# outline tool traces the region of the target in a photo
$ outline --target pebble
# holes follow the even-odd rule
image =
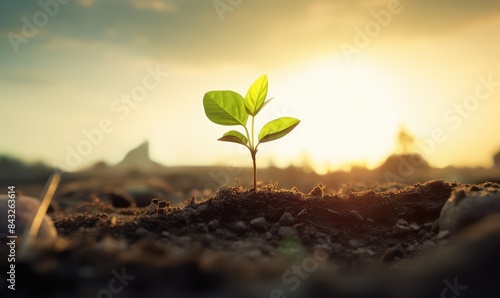
[[[349,240],[349,245],[353,248],[358,248],[362,246],[362,243],[360,241],[356,240],[352,239],[354,240]]]
[[[220,224],[219,226],[219,221],[217,220],[213,220],[208,223],[208,228],[210,232],[212,232],[216,231],[219,228]]]
[[[451,234],[450,231],[446,230],[443,230],[438,233],[437,238],[438,240],[442,240],[448,238],[450,235]]]
[[[240,233],[244,233],[247,229],[247,228],[246,224],[242,221],[239,221],[234,224],[234,230]]]
[[[294,218],[292,214],[288,212],[285,212],[281,217],[279,221],[279,225],[283,227],[290,226],[292,226],[294,223]]]
[[[465,188],[455,189],[441,211],[439,222],[439,226],[440,230],[449,230],[452,234],[468,226],[493,213],[500,213],[500,193],[492,188],[486,188],[473,187],[469,188]]]
[[[398,224],[396,224],[393,228],[392,230],[395,236],[406,236],[411,232],[410,227],[405,226]]]
[[[149,231],[143,227],[139,227],[141,228],[136,229],[135,233],[138,235],[143,236],[149,233]]]
[[[285,238],[292,237],[297,235],[297,231],[295,228],[286,226],[288,227],[280,227],[278,231],[278,233],[281,237]]]
[[[420,230],[420,226],[414,223],[410,224],[409,228],[414,231],[418,231]]]
[[[387,249],[386,250],[380,260],[382,262],[390,262],[397,258],[401,258],[404,257],[404,254],[401,243]]]
[[[409,224],[406,220],[402,219],[399,219],[396,223],[396,225],[408,226]]]
[[[370,249],[366,248],[359,248],[352,252],[355,254],[360,255],[365,255],[374,256],[377,254]]]
[[[38,199],[31,197],[17,194],[15,208],[16,212],[15,233],[18,235],[22,235],[26,228],[31,224],[40,204]],[[52,220],[49,216],[45,215],[39,230],[38,237],[40,239],[54,240],[57,236],[57,231]],[[0,195],[0,212],[2,220],[2,224],[0,226],[0,239],[4,239],[9,235],[11,235],[8,230],[7,216],[9,208],[8,207],[8,195]]]
[[[204,233],[208,233],[208,229],[207,225],[203,223],[200,223],[196,225],[196,228],[198,232]]]
[[[436,243],[432,241],[428,240],[426,240],[422,245],[422,250],[425,250],[436,247]]]
[[[267,225],[267,220],[263,217],[257,217],[259,218],[255,218],[250,221],[250,226],[256,230],[259,231],[263,232],[266,231]]]
[[[146,213],[148,215],[152,215],[157,213],[157,205],[155,203],[151,203]]]

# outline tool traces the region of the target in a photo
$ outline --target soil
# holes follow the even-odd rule
[[[500,277],[498,259],[493,254],[499,250],[499,229],[488,229],[486,224],[475,230],[473,239],[482,239],[481,232],[490,237],[484,246],[479,240],[472,245],[468,234],[453,235],[439,230],[438,220],[442,208],[454,188],[465,186],[458,183],[436,180],[407,186],[400,184],[352,185],[338,190],[319,185],[305,195],[297,190],[279,190],[276,184],[263,186],[256,190],[224,187],[210,198],[193,198],[178,206],[171,206],[170,202],[154,199],[149,206],[137,207],[127,196],[94,194],[82,197],[78,205],[51,209],[50,213],[59,235],[58,240],[50,246],[37,247],[26,259],[18,261],[19,272],[17,297],[172,297],[453,297],[452,287],[461,293],[460,297],[498,297],[488,278],[473,279],[474,276],[485,274],[493,279]],[[460,257],[470,253],[480,260],[471,265],[470,258]],[[130,278],[119,279],[116,274]]]

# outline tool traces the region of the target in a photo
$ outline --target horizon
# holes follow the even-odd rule
[[[63,1],[49,0],[38,3],[23,0],[2,4],[0,27],[4,37],[0,41],[0,87],[3,93],[0,121],[5,142],[0,143],[0,153],[15,156],[28,161],[40,161],[67,170],[85,168],[99,161],[116,164],[130,149],[149,139],[151,159],[166,165],[188,166],[237,163],[243,166],[251,166],[249,153],[234,146],[216,141],[226,130],[211,123],[204,114],[202,104],[203,93],[212,90],[233,90],[244,95],[252,82],[264,73],[269,77],[269,97],[275,97],[256,119],[257,128],[275,117],[288,115],[301,119],[301,124],[283,140],[263,145],[257,157],[257,166],[262,167],[273,164],[281,168],[291,165],[299,166],[307,160],[318,174],[360,166],[372,169],[382,164],[389,155],[398,151],[397,133],[403,128],[415,139],[408,151],[420,153],[435,167],[489,167],[493,165],[492,157],[500,148],[500,138],[490,132],[500,125],[500,39],[500,3],[488,0],[443,2],[439,4],[429,0],[415,2],[370,0],[360,1],[306,1],[241,2],[232,5],[219,1],[209,2],[168,0],[120,1],[90,0]],[[69,165],[66,159],[70,152],[77,152],[81,159],[79,165]]]

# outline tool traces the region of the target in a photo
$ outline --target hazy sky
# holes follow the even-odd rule
[[[1,133],[0,152],[69,169],[87,166],[99,160],[117,162],[131,149],[146,140],[150,140],[153,159],[168,165],[237,163],[250,166],[250,157],[236,145],[216,141],[224,132],[234,128],[217,126],[205,117],[202,104],[203,93],[210,90],[229,89],[245,94],[250,84],[262,74],[269,75],[269,96],[275,98],[257,118],[258,128],[274,117],[290,115],[303,120],[296,130],[282,140],[262,146],[259,152],[261,164],[273,160],[276,165],[299,164],[307,154],[319,170],[343,167],[351,163],[376,166],[396,148],[395,141],[399,126],[404,125],[420,141],[416,147],[433,165],[491,166],[491,157],[500,147],[500,0],[403,0],[399,1],[371,0],[46,0],[37,1],[18,0],[0,2],[0,82],[1,98],[0,121]]]

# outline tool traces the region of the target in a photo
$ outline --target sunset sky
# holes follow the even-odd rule
[[[257,117],[257,127],[277,117],[288,115],[302,119],[300,125],[285,138],[261,147],[258,158],[261,166],[271,161],[278,166],[298,165],[308,156],[318,171],[343,168],[352,164],[375,167],[396,149],[396,135],[402,125],[418,139],[415,149],[435,166],[491,166],[493,154],[500,148],[500,0],[404,0],[398,1],[374,0],[41,0],[42,6],[37,1],[17,0],[0,3],[0,103],[0,152],[32,161],[42,160],[51,165],[73,170],[104,160],[111,163],[119,162],[129,150],[146,140],[150,141],[152,159],[167,165],[226,165],[234,161],[243,166],[250,166],[250,156],[236,145],[215,141],[227,130],[240,128],[219,126],[209,122],[204,113],[201,99],[208,90],[230,89],[244,95],[252,82],[264,73],[269,77],[269,97],[275,98]],[[67,162],[68,152],[79,149],[81,161]],[[92,143],[84,133],[91,134],[100,128]]]

